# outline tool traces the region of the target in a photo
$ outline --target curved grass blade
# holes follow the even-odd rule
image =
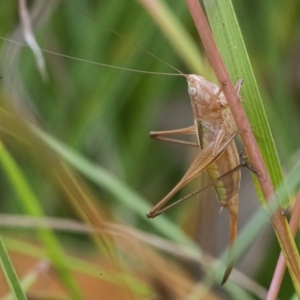
[[[0,238],[0,259],[3,271],[7,280],[9,286],[12,294],[14,295],[14,299],[19,300],[26,300],[27,298],[24,293],[22,289],[19,281],[13,266],[11,262],[3,242],[1,236]]]

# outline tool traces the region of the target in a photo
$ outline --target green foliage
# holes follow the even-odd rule
[[[1,139],[34,195],[28,206],[38,199],[42,208],[39,215],[75,219],[103,230],[100,235],[93,234],[83,242],[88,250],[82,254],[84,260],[59,257],[70,269],[88,273],[102,282],[105,276],[117,285],[124,286],[137,297],[168,291],[163,275],[173,283],[172,288],[191,293],[198,291],[197,280],[185,275],[190,270],[182,265],[166,274],[156,269],[149,257],[154,257],[163,266],[175,266],[179,253],[186,253],[203,264],[202,253],[192,240],[197,239],[199,234],[199,219],[205,219],[207,213],[199,210],[196,201],[181,206],[156,220],[146,220],[145,215],[151,203],[155,203],[171,189],[185,171],[194,152],[180,146],[166,145],[151,141],[148,134],[150,130],[172,129],[191,125],[191,113],[186,87],[186,81],[184,77],[142,74],[108,68],[43,52],[48,80],[43,80],[31,49],[1,40],[1,66],[2,108],[0,114]],[[85,14],[66,1],[57,2],[39,1],[31,7],[34,33],[40,47],[49,50],[81,59],[134,69],[158,72],[176,72],[131,43],[113,34],[106,25],[184,73],[200,71],[202,76],[213,80],[214,76],[201,50],[197,53],[197,44],[201,48],[184,1],[164,1],[169,6],[154,12],[155,22],[137,1],[72,1],[88,14]],[[299,4],[267,1],[234,1],[234,8],[254,71],[281,162],[286,170],[291,163],[290,157],[298,152],[300,144],[297,131],[299,127],[299,44]],[[18,192],[18,185],[9,185],[9,176],[2,171],[0,187],[2,198],[1,212],[30,214],[16,201],[27,193]],[[1,26],[0,36],[22,42],[15,5],[11,0],[0,13]],[[145,262],[136,243],[152,242],[156,248],[170,249],[163,243],[155,243],[158,233],[165,237],[164,242],[174,242],[172,249],[176,249],[176,259],[169,265],[164,257],[144,249]],[[142,240],[126,235],[130,243],[130,251],[119,239],[122,234],[118,231],[118,238],[112,239],[104,222],[140,230],[145,236]],[[224,289],[237,299],[255,298],[246,288],[232,282]],[[113,262],[114,269],[106,272],[86,261],[93,251],[107,262]],[[267,223],[253,219],[246,232],[259,232]],[[274,258],[257,249],[256,256],[274,265]],[[28,251],[29,243],[23,249],[9,241],[7,246],[34,255],[35,250]],[[291,283],[287,280],[280,296],[287,300]],[[240,245],[249,245],[255,236],[240,236]],[[76,252],[75,237],[72,244],[60,239],[62,245]],[[41,230],[46,250],[50,251],[46,231]],[[138,274],[143,274],[142,290],[137,290]],[[257,266],[258,278],[263,277],[264,269]],[[221,216],[217,215],[208,221],[214,224]],[[24,120],[35,124],[35,128],[25,125]],[[221,234],[227,236],[227,227],[223,226]],[[39,259],[46,257],[46,251],[38,255]],[[246,255],[248,249],[243,248],[241,255]],[[178,300],[186,297],[177,293]],[[297,188],[296,174],[293,188]],[[260,282],[267,290],[268,284]],[[184,289],[177,282],[184,282]],[[68,241],[74,237],[70,232]],[[178,281],[173,276],[178,273]]]
[[[14,299],[19,300],[23,300],[27,299],[20,285],[20,283],[18,279],[12,264],[8,255],[2,239],[0,237],[0,258],[2,270],[3,270],[10,288],[12,294],[14,295]]]

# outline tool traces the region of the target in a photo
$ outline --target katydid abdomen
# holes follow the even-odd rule
[[[239,165],[239,157],[236,146],[234,140],[228,144],[228,145],[221,156],[207,168],[209,176],[214,183],[214,187],[218,197],[218,200],[221,206],[229,210],[229,212],[237,212],[238,193],[240,186],[241,174],[240,170],[230,173],[221,180],[217,180],[218,178],[227,173],[234,168]],[[205,133],[205,129],[202,131],[201,144],[204,148],[211,142],[214,136],[209,133]]]

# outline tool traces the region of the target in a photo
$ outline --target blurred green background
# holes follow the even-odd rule
[[[163,234],[152,224],[160,220],[148,220],[131,208],[135,205],[133,198],[122,202],[117,194],[122,192],[118,185],[110,188],[79,174],[81,170],[75,166],[69,168],[50,147],[32,133],[22,120],[32,123],[81,155],[94,167],[100,166],[129,189],[147,200],[149,207],[159,201],[181,178],[195,154],[194,150],[181,146],[152,141],[149,137],[149,131],[179,128],[193,124],[185,77],[143,74],[103,67],[90,63],[43,52],[46,68],[39,69],[31,49],[1,39],[1,72],[2,108],[14,117],[1,121],[1,138],[25,177],[47,216],[75,220],[101,227],[104,221],[140,230],[144,233]],[[81,59],[138,70],[175,73],[176,72],[125,39],[130,40],[185,73],[200,72],[202,76],[214,81],[213,74],[205,57],[184,1],[164,1],[174,15],[174,21],[165,14],[160,17],[161,8],[155,8],[154,19],[140,1],[105,0],[101,1],[72,1],[87,13],[85,14],[66,1],[41,1],[27,1],[35,37],[41,48]],[[258,83],[282,165],[286,172],[299,157],[300,67],[300,3],[269,1],[233,1],[236,13]],[[152,248],[141,258],[143,251],[135,249],[135,260],[108,233],[90,236],[68,232],[57,235],[67,250],[85,260],[102,258],[108,264],[104,253],[108,253],[122,277],[128,272],[132,278],[143,281],[147,285],[142,298],[129,284],[125,286],[128,299],[142,299],[148,295],[150,299],[181,299],[193,291],[201,273],[198,267],[176,262],[167,256],[157,257]],[[167,217],[211,254],[218,255],[228,242],[227,215],[220,212],[212,191],[212,201],[191,201],[167,213]],[[279,251],[272,231],[266,227],[253,245],[238,261],[237,268],[246,274],[267,290],[272,276]],[[10,1],[0,6],[0,36],[24,43],[18,10],[18,3]],[[17,199],[16,186],[11,185],[6,172],[1,172],[1,213],[7,215],[28,214]],[[258,205],[249,172],[243,171],[244,179],[241,192],[241,227],[248,222]],[[186,30],[182,39],[174,41],[157,22],[164,20],[172,27],[181,26]],[[22,230],[23,225],[9,232],[3,224],[3,233],[34,243],[33,236],[34,231]],[[177,270],[164,274],[161,269],[149,268],[152,260],[157,264],[165,259]],[[232,299],[230,288],[226,292],[216,287],[206,299]],[[288,300],[293,291],[290,279],[286,278],[280,297]],[[175,291],[176,282],[186,282],[187,294]],[[182,191],[178,196],[187,194],[199,185],[199,180]],[[80,287],[87,300],[94,297],[84,293],[89,289],[83,283]],[[185,46],[191,53],[190,57],[177,51]],[[112,28],[126,38],[120,38],[106,27]],[[123,285],[112,276],[112,286]],[[252,299],[260,298],[250,291],[247,295]],[[7,247],[13,249],[13,241],[7,240]],[[191,45],[184,42],[188,35],[191,39]],[[194,67],[189,61],[195,54]],[[102,244],[107,234],[110,240]],[[30,292],[35,295],[36,291],[32,286]],[[170,287],[163,278],[173,283]],[[238,283],[242,291],[248,290]],[[136,203],[145,212],[142,204]],[[69,180],[74,178],[73,187]],[[154,248],[162,247],[160,242]]]

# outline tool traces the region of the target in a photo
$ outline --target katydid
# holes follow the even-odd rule
[[[220,205],[228,210],[230,217],[230,243],[231,251],[237,235],[238,203],[238,193],[240,185],[241,175],[240,170],[233,172],[229,172],[239,165],[239,155],[233,140],[237,133],[236,127],[229,110],[227,102],[221,88],[214,84],[197,75],[187,75],[188,87],[193,112],[194,126],[181,129],[167,131],[155,132],[149,133],[153,138],[190,145],[195,144],[165,137],[166,135],[181,134],[196,134],[198,140],[199,152],[185,174],[176,186],[157,204],[147,213],[147,217],[154,218],[162,212],[166,203],[183,187],[189,182],[205,170],[207,170],[210,177],[214,184],[215,189],[219,199]],[[223,278],[222,285],[226,282],[233,267],[233,260],[230,260]],[[243,81],[239,81],[236,86],[236,90],[238,94]],[[216,180],[225,173],[229,173],[220,180]]]

